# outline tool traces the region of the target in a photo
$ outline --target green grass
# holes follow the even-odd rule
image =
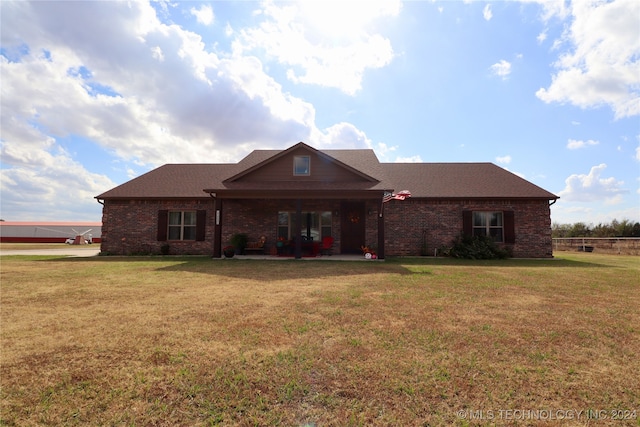
[[[640,369],[640,258],[564,253],[554,260],[470,261],[428,258],[389,259],[384,262],[213,260],[204,257],[72,258],[4,256],[0,259],[2,272],[1,292],[0,425],[420,425],[537,424],[529,420],[470,420],[459,416],[458,411],[543,410],[639,410],[640,394],[637,378]],[[612,425],[639,425],[636,417],[622,422],[603,421]]]

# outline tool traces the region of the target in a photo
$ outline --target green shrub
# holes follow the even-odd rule
[[[458,237],[452,244],[452,247],[444,251],[445,255],[455,258],[470,259],[504,259],[511,256],[509,249],[498,246],[490,237],[484,236],[465,236]]]
[[[230,241],[231,245],[235,248],[238,253],[241,254],[243,253],[248,241],[248,235],[244,233],[236,233],[231,237]]]

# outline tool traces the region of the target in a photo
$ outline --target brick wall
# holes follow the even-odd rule
[[[170,201],[142,200],[120,201],[106,200],[103,209],[101,251],[108,254],[127,255],[136,254],[161,253],[161,246],[169,244],[169,254],[188,254],[209,255],[213,253],[213,234],[214,230],[213,199],[208,199],[190,201]],[[157,241],[158,214],[159,210],[207,210],[204,241]]]
[[[543,258],[552,256],[552,247],[550,209],[547,201],[525,201],[513,200],[481,202],[470,200],[430,200],[408,199],[404,201],[393,201],[385,204],[385,248],[387,256],[398,255],[420,255],[423,242],[426,242],[426,255],[433,255],[436,249],[449,246],[462,233],[462,211],[467,210],[493,210],[498,211],[513,210],[515,223],[515,244],[510,245],[514,257],[525,258]]]
[[[447,201],[408,199],[386,203],[384,208],[385,230],[385,256],[420,255],[424,237],[427,255],[433,255],[434,250],[450,244],[462,231],[462,210],[514,210],[516,242],[512,247],[514,257],[552,257],[552,247],[550,211],[547,201],[499,201],[482,203],[477,201]],[[212,255],[215,217],[212,198],[192,201],[111,201],[107,200],[104,204],[101,251],[112,254],[159,253],[163,245],[169,244],[171,254]],[[267,237],[267,249],[273,245],[277,237],[277,212],[282,211],[296,211],[296,200],[263,200],[224,200],[222,206],[222,246],[227,246],[232,235],[239,232],[247,233],[252,241],[263,235]],[[158,210],[206,210],[205,241],[157,241]],[[377,244],[377,224],[380,205],[376,202],[366,202],[365,235],[367,245]],[[340,211],[340,200],[303,200],[303,211]],[[340,243],[340,218],[334,214],[332,226],[335,253],[339,253]]]

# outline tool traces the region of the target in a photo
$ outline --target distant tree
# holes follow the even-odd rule
[[[600,223],[592,229],[592,236],[595,237],[600,237],[602,238],[607,237],[611,237],[614,235],[614,231],[611,226],[610,224],[604,224]]]
[[[570,229],[567,237],[590,237],[592,233],[591,229],[584,223],[582,222],[578,222],[573,224],[573,225]]]
[[[620,221],[614,219],[610,224],[600,223],[595,226],[586,224],[582,222],[578,222],[573,224],[566,224],[552,223],[552,238],[579,237],[598,237],[602,238],[613,237],[640,237],[640,222],[634,223],[627,219]]]
[[[612,228],[614,229],[615,237],[628,237],[632,236],[633,232],[633,223],[630,221],[625,219],[620,222],[618,222],[615,220],[612,221]]]
[[[552,226],[552,237],[555,238],[559,238],[568,237],[569,229],[570,231],[571,226],[567,224],[563,224],[553,223]]]

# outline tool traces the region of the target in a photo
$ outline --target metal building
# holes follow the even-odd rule
[[[0,242],[27,243],[65,243],[68,239],[80,241],[84,239],[88,243],[99,243],[100,241],[102,222],[30,222],[8,221],[0,221]],[[76,239],[79,235],[83,238]]]

